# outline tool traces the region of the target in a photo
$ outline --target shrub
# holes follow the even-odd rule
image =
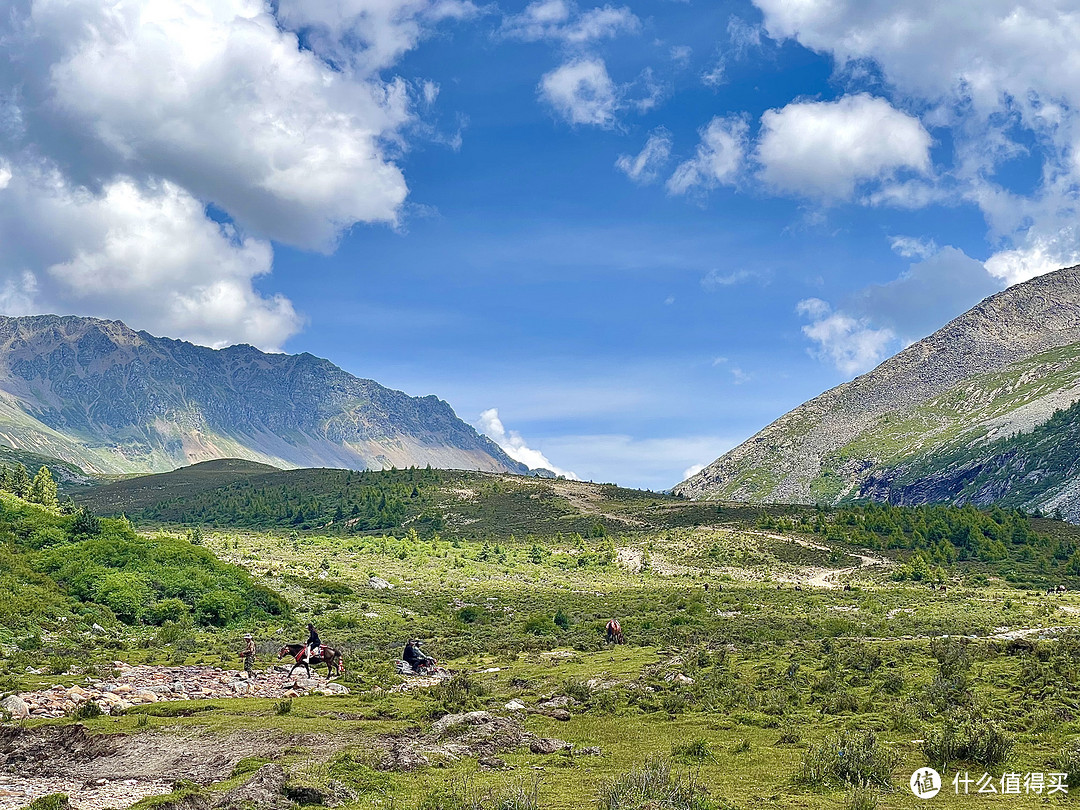
[[[275,703],[275,711],[277,715],[281,716],[289,714],[292,709],[292,699],[285,699]]]
[[[849,712],[858,712],[859,708],[858,699],[854,693],[846,689],[842,689],[829,694],[824,700],[822,706],[822,711],[828,714],[841,714]]]
[[[837,735],[831,735],[809,747],[805,755],[801,770],[796,778],[798,782],[807,785],[849,785],[857,787],[877,786],[888,787],[891,782],[891,773],[900,760],[899,753],[882,746],[873,732],[845,731]]]
[[[670,760],[658,757],[650,757],[641,765],[601,785],[597,804],[598,810],[720,810],[725,806],[711,799],[706,789],[695,781],[690,773],[685,780],[673,774]]]
[[[88,700],[78,705],[71,713],[71,716],[78,720],[94,719],[103,715],[104,713],[100,706],[94,700]]]
[[[949,717],[940,729],[929,731],[922,745],[922,751],[929,762],[943,768],[956,761],[975,763],[989,767],[1006,762],[1016,741],[991,721],[970,717],[960,723]]]
[[[66,810],[70,807],[67,795],[59,793],[40,797],[26,806],[25,810]]]
[[[877,792],[870,788],[862,788],[856,787],[849,792],[846,801],[845,810],[875,810],[878,806],[879,797]]]
[[[1080,741],[1075,740],[1058,751],[1051,762],[1058,772],[1068,773],[1067,783],[1071,792],[1080,789]]]
[[[671,749],[672,758],[684,762],[703,762],[713,758],[713,754],[706,740],[700,739],[685,743],[673,743]]]
[[[565,683],[562,690],[563,694],[582,703],[587,703],[591,698],[593,691],[591,687],[583,680],[579,678],[570,678]]]
[[[799,732],[795,731],[786,731],[781,734],[777,741],[776,745],[798,745],[801,741],[801,736]]]
[[[441,714],[448,714],[472,710],[477,708],[479,704],[479,698],[487,694],[483,684],[473,678],[466,672],[460,672],[455,674],[449,679],[432,688],[430,694],[436,701],[438,705],[436,713]]]

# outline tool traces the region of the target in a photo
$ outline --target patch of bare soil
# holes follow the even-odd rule
[[[248,731],[222,735],[201,731],[166,732],[150,731],[137,734],[92,734],[81,724],[27,728],[16,726],[0,727],[0,810],[19,809],[40,796],[65,792],[74,810],[99,810],[106,807],[123,808],[147,796],[170,793],[174,782],[182,779],[204,785],[227,778],[242,758],[258,756],[272,758],[290,747],[325,748],[325,740],[285,735],[274,731]]]

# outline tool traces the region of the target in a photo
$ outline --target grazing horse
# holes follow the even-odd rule
[[[335,673],[340,676],[345,674],[345,670],[342,652],[327,645],[322,645],[320,655],[313,655],[308,662],[304,661],[301,654],[307,645],[300,643],[285,644],[279,651],[278,660],[288,655],[294,659],[294,663],[289,672],[289,678],[298,666],[304,665],[309,679],[311,675],[309,663],[317,665],[323,664],[327,665],[327,679],[331,678]]]

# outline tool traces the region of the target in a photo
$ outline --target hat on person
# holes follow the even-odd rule
[[[253,638],[252,634],[248,633],[244,635],[245,640],[246,639],[251,639]]]

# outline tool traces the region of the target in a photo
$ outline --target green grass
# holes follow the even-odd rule
[[[948,595],[894,577],[904,557],[884,548],[893,565],[854,570],[851,590],[814,588],[804,583],[817,571],[851,568],[851,537],[758,526],[764,516],[796,525],[843,512],[701,504],[618,490],[563,489],[558,501],[611,526],[601,538],[559,529],[562,505],[545,517],[509,514],[539,483],[494,476],[468,480],[500,485],[488,503],[502,504],[478,536],[431,533],[342,534],[202,527],[203,550],[289,600],[291,617],[255,617],[225,628],[198,627],[189,617],[162,625],[113,625],[109,636],[86,636],[77,622],[59,623],[5,638],[0,666],[4,690],[25,690],[107,676],[111,661],[236,667],[242,632],[253,631],[264,663],[283,640],[300,639],[306,621],[315,621],[325,642],[346,649],[348,696],[306,696],[284,701],[247,698],[148,705],[121,716],[85,719],[94,732],[274,732],[283,741],[279,760],[296,785],[339,781],[356,795],[349,808],[541,807],[547,810],[616,807],[910,807],[907,780],[914,769],[928,764],[924,740],[979,769],[1047,770],[1050,763],[1076,761],[1072,741],[1080,731],[1080,594],[1047,595],[1010,587],[991,570],[976,582],[964,566],[948,565]],[[502,716],[513,698],[531,707],[559,695],[569,698],[569,722],[532,712],[520,713],[526,731],[571,743],[574,754],[532,755],[527,747],[498,754],[513,771],[486,770],[468,753],[408,774],[379,771],[379,755],[389,736],[416,737],[444,713],[482,709]],[[462,674],[442,688],[396,693],[391,663],[409,637],[422,637],[429,652]],[[1064,635],[1018,642],[993,637],[1006,629],[1071,627]],[[187,528],[151,530],[144,541],[163,548],[186,541]],[[617,615],[628,644],[605,645],[603,624]],[[255,759],[239,765],[227,785],[234,786],[265,762]],[[641,574],[620,563],[646,550],[652,565]],[[372,574],[392,583],[393,589],[372,589]]]

